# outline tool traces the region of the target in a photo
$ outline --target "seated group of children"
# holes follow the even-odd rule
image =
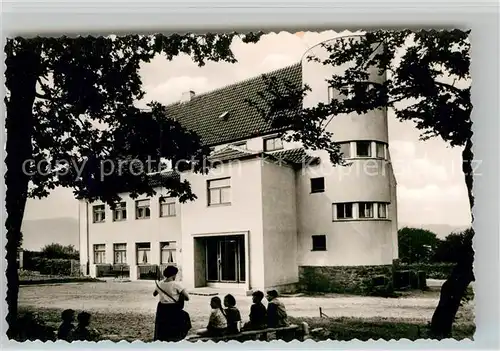
[[[76,327],[73,324],[75,316],[75,311],[71,309],[67,309],[62,312],[62,322],[58,329],[57,336],[58,339],[63,340],[70,342],[73,341],[95,341],[99,338],[98,332],[94,329],[89,329],[91,315],[87,312],[83,311],[79,313],[77,317],[78,323]]]
[[[252,295],[252,300],[253,304],[250,309],[249,321],[241,327],[241,316],[240,312],[236,306],[236,301],[233,295],[229,294],[224,297],[224,303],[225,309],[223,308],[221,299],[218,296],[211,298],[210,305],[212,309],[207,327],[204,329],[197,330],[197,334],[203,336],[216,336],[236,334],[243,330],[259,330],[267,328],[272,328],[281,327],[289,325],[286,310],[284,304],[278,300],[278,294],[276,290],[272,290],[267,293],[268,306],[267,310],[262,301],[265,295],[260,291],[255,291]]]

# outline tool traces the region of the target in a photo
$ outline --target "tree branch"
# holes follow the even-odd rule
[[[43,95],[39,93],[35,92],[35,96],[38,98],[43,99],[49,101],[55,101],[52,98],[46,95]]]
[[[41,80],[39,76],[37,79],[37,83],[40,85],[41,89],[44,94],[41,94],[37,92],[35,92],[35,96],[41,99],[47,100],[50,101],[54,101],[54,100],[51,95],[47,92],[50,91],[50,87],[49,89],[46,84],[44,84]]]
[[[387,104],[388,107],[392,105],[397,102],[399,102],[408,98],[406,96],[402,96],[400,97],[395,99],[391,101],[388,101]]]
[[[435,80],[436,85],[447,88],[459,94],[460,93],[464,92],[463,91],[462,89],[458,88],[453,85],[447,83],[436,81]]]

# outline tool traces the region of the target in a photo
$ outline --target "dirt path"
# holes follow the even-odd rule
[[[19,304],[24,306],[82,310],[101,312],[132,312],[144,314],[154,314],[157,300],[152,296],[154,283],[131,283],[108,282],[104,283],[75,283],[55,285],[22,286],[20,290]],[[318,317],[320,306],[324,313],[331,317],[388,318],[395,318],[407,320],[421,321],[430,319],[438,301],[437,295],[395,299],[387,298],[348,296],[322,297],[291,297],[283,298],[290,315],[296,317]],[[202,318],[208,315],[210,296],[192,296],[190,300],[186,305],[186,310],[194,317]],[[244,319],[246,319],[252,299],[243,295],[236,295],[237,303]]]

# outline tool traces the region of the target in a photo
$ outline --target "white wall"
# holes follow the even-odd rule
[[[136,199],[130,198],[128,194],[121,194],[122,200],[127,206],[127,219],[123,221],[113,221],[113,213],[109,206],[105,205],[106,215],[105,223],[93,223],[93,214],[92,207],[103,204],[101,202],[87,203],[80,200],[80,247],[84,249],[80,251],[81,263],[84,265],[87,259],[86,220],[85,221],[86,211],[85,206],[88,206],[89,243],[90,263],[94,264],[93,244],[106,244],[106,263],[112,264],[114,254],[113,250],[114,244],[127,243],[127,265],[136,266],[136,243],[142,243],[147,242],[151,243],[151,262],[154,264],[160,264],[160,242],[171,241],[176,241],[179,248],[182,244],[181,227],[181,207],[178,200],[176,204],[176,216],[172,217],[159,217],[159,198],[163,192],[159,189],[155,189],[159,192],[154,197],[150,198],[150,213],[151,215],[149,219],[136,219],[135,212],[135,201],[149,198],[144,195]],[[177,259],[179,260],[182,254],[178,248]]]
[[[277,165],[271,162],[267,162],[263,164],[262,173],[262,201],[263,205],[264,251],[265,281],[266,287],[292,283],[296,283],[298,279],[297,250],[297,218],[295,186],[295,171],[289,167]]]
[[[309,235],[302,233],[299,237],[298,264],[301,266],[349,266],[372,265],[391,264],[393,256],[392,249],[391,221],[386,221],[367,220],[362,221],[330,222],[330,227],[322,231],[318,230],[313,232]],[[312,251],[312,240],[311,235],[322,234],[326,235],[326,243],[327,247],[326,251]]]
[[[88,256],[88,246],[87,234],[88,224],[86,220],[86,207],[87,202],[83,200],[78,200],[78,211],[79,233],[79,245],[80,265],[87,265],[89,262],[88,257],[90,258],[91,263],[93,258]]]
[[[398,229],[398,222],[397,217],[398,219],[397,206],[397,183],[393,169],[391,166],[390,171],[390,175],[391,197],[391,203],[393,204],[390,208],[391,214],[390,212],[392,226],[391,230],[392,234],[393,252],[393,259],[398,259],[399,257]],[[390,160],[390,154],[389,157]]]
[[[183,283],[189,288],[194,288],[194,235],[207,234],[236,233],[249,232],[249,245],[250,261],[246,266],[250,271],[250,283],[251,287],[264,285],[264,263],[262,226],[263,222],[261,172],[261,162],[258,158],[242,161],[236,161],[228,164],[224,164],[211,171],[209,175],[186,173],[182,174],[182,180],[186,179],[190,182],[193,192],[199,197],[196,201],[183,204],[182,226],[183,244],[183,264],[185,268],[183,272]],[[231,177],[231,205],[208,206],[207,193],[207,180],[220,178]]]

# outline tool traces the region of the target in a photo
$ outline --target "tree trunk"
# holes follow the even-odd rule
[[[442,286],[440,296],[440,300],[431,321],[430,331],[432,336],[436,338],[450,338],[452,335],[452,326],[461,302],[469,285],[474,280],[473,269],[474,253],[471,242],[470,247],[465,247],[464,251],[449,277]],[[469,201],[471,210],[474,204],[474,199],[472,191],[473,181],[473,170],[472,163],[473,159],[472,142],[469,137],[462,153],[462,167],[468,192]]]
[[[22,238],[21,228],[28,192],[29,176],[23,169],[24,161],[32,158],[33,110],[40,59],[33,46],[24,42],[22,49],[16,49],[16,53],[7,53],[6,66],[6,86],[10,95],[6,103],[7,108],[6,125],[7,138],[6,145],[6,163],[7,169],[5,177],[6,185],[6,200],[7,218],[6,222],[7,234],[6,256],[7,262],[6,274],[7,278],[7,300],[8,308],[7,321],[9,325],[7,335],[10,339],[17,335],[17,321],[19,282],[17,263],[17,257]]]

